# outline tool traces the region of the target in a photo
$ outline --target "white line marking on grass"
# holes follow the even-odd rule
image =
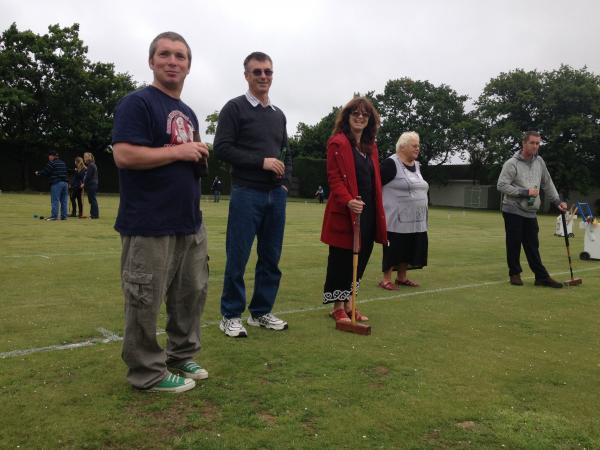
[[[116,251],[112,252],[95,252],[73,253],[61,253],[51,254],[50,256],[46,255],[36,254],[28,254],[6,255],[2,255],[1,258],[28,258],[39,257],[47,259],[51,259],[52,257],[71,256],[75,257],[84,256],[104,256],[115,255],[120,254],[120,251]]]
[[[37,257],[47,259],[51,259],[49,256],[40,254],[32,254],[30,255],[2,255],[3,258],[28,258]]]
[[[0,359],[28,355],[34,353],[67,350],[114,342],[122,341],[123,337],[107,329],[101,327],[96,329],[104,338],[94,338],[81,342],[76,343],[18,350],[0,353]],[[356,301],[359,304],[401,298],[418,296],[430,294],[435,294],[457,290],[483,287],[508,283],[507,279],[506,280],[491,281],[439,288],[404,293],[370,298]],[[319,305],[321,306],[310,307],[276,312],[277,315],[290,315],[330,309],[331,305]],[[214,321],[206,321],[201,324],[201,329],[219,324],[220,320]],[[573,271],[576,273],[599,270],[600,266]],[[550,274],[554,276],[570,275],[570,272],[557,272]],[[157,329],[157,335],[161,335],[166,332],[161,329]],[[533,279],[533,277],[526,277],[523,279]]]
[[[378,301],[431,294],[446,292],[463,289],[467,289],[502,284],[508,283],[508,280],[501,280],[499,281],[491,281],[455,286],[441,288],[437,288],[420,291],[414,291],[391,295],[370,298],[361,300],[357,300],[357,304],[368,303]],[[311,307],[285,311],[278,311],[276,315],[283,315],[300,313],[305,312],[312,312],[331,308],[331,305],[321,305],[319,306]],[[574,272],[574,273],[591,271],[600,269],[600,267],[592,267],[594,268],[582,269]],[[570,272],[556,272],[551,275],[570,275]],[[535,277],[524,277],[524,279],[532,279]]]
[[[116,334],[102,327],[96,329],[98,331],[103,335],[105,339],[107,339],[111,341],[115,341],[122,340],[122,338]]]
[[[96,329],[105,337],[101,338],[92,338],[88,340],[80,342],[68,344],[56,345],[12,351],[0,353],[0,359],[28,355],[33,353],[75,349],[78,348],[92,346],[98,344],[104,344],[121,340],[123,338],[103,328]]]

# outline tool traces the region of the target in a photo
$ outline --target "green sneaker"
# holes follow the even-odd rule
[[[208,372],[195,362],[190,360],[185,362],[169,366],[169,370],[170,369],[179,373],[184,377],[188,379],[200,380],[208,378]]]
[[[168,372],[168,375],[155,385],[148,389],[148,392],[161,392],[178,393],[187,391],[193,389],[195,386],[195,381],[191,379],[181,377],[172,373]]]

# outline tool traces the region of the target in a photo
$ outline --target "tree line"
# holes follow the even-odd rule
[[[14,22],[0,37],[0,147],[3,157],[3,168],[0,172],[3,185],[17,186],[27,190],[36,184],[32,178],[34,167],[44,162],[48,150],[58,150],[63,158],[71,158],[85,151],[92,151],[97,158],[113,159],[104,152],[110,142],[114,107],[122,96],[138,87],[128,74],[116,73],[113,64],[90,61],[87,57],[87,48],[79,37],[79,24],[63,28],[58,25],[49,26],[48,33],[41,35],[28,31],[19,31]]]
[[[518,69],[499,75],[488,82],[471,110],[467,111],[468,98],[444,84],[436,86],[428,81],[414,80],[405,77],[388,81],[382,93],[369,92],[365,94],[380,112],[382,124],[377,138],[380,152],[384,157],[394,152],[395,142],[403,131],[417,131],[421,138],[421,153],[419,158],[425,173],[431,168],[448,162],[454,156],[459,156],[471,164],[472,178],[484,183],[494,183],[504,162],[520,148],[522,132],[536,129],[543,135],[543,154],[558,188],[566,195],[572,190],[587,192],[591,185],[600,185],[600,77],[590,72],[587,68],[575,69],[563,64],[559,69],[543,72]],[[325,158],[326,142],[333,128],[339,105],[314,125],[300,123],[290,143],[295,155],[310,158]],[[434,176],[445,171],[429,171]]]
[[[431,167],[447,163],[456,155],[471,164],[472,177],[483,183],[494,182],[504,161],[520,147],[520,134],[527,129],[540,130],[544,142],[543,153],[558,188],[565,194],[574,189],[585,193],[591,185],[600,185],[597,175],[600,171],[600,78],[585,67],[578,69],[562,64],[558,69],[544,72],[518,69],[499,75],[488,82],[479,97],[469,106],[469,96],[459,94],[447,84],[435,85],[425,80],[413,80],[407,77],[389,80],[380,94],[372,91],[366,93],[381,114],[382,124],[378,136],[378,145],[383,156],[393,153],[396,140],[403,131],[412,130],[421,134],[422,151],[419,158],[425,173]],[[33,165],[44,161],[48,149],[60,150],[67,157],[86,148],[109,161],[113,158],[106,150],[110,142],[114,107],[121,97],[140,86],[127,74],[117,73],[113,64],[89,61],[87,48],[79,37],[79,24],[63,28],[58,25],[50,25],[46,34],[38,35],[30,31],[20,31],[14,23],[0,36],[0,143],[4,164],[0,172],[0,185],[17,185],[24,189],[33,187]],[[296,132],[290,139],[290,146],[296,158],[325,159],[326,142],[332,131],[336,114],[341,105],[337,105],[314,125],[299,122]],[[206,118],[208,134],[214,134],[218,116],[217,111]]]

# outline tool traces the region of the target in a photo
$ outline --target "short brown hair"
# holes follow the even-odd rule
[[[179,34],[175,32],[168,31],[161,33],[154,38],[150,45],[149,50],[149,61],[153,57],[155,53],[157,48],[157,44],[160,39],[168,39],[172,41],[177,41],[181,42],[186,46],[188,54],[189,66],[191,66],[192,56],[191,49],[184,38]]]
[[[248,55],[244,60],[243,64],[245,72],[247,71],[247,66],[250,60],[256,60],[261,62],[265,61],[269,61],[272,65],[273,64],[272,60],[269,55],[265,53],[256,51]]]
[[[532,131],[527,131],[523,133],[522,138],[522,143],[526,143],[531,136],[540,137],[541,139],[541,134],[537,131],[536,131],[530,130]]]

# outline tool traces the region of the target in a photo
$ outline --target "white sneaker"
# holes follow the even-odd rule
[[[261,316],[255,318],[251,316],[248,318],[247,323],[252,326],[258,326],[263,327],[268,329],[279,330],[284,330],[288,328],[288,323],[278,318],[270,312]]]
[[[227,336],[234,337],[247,337],[247,332],[245,328],[242,323],[241,318],[236,317],[229,319],[223,317],[219,325],[220,330],[224,332]]]

